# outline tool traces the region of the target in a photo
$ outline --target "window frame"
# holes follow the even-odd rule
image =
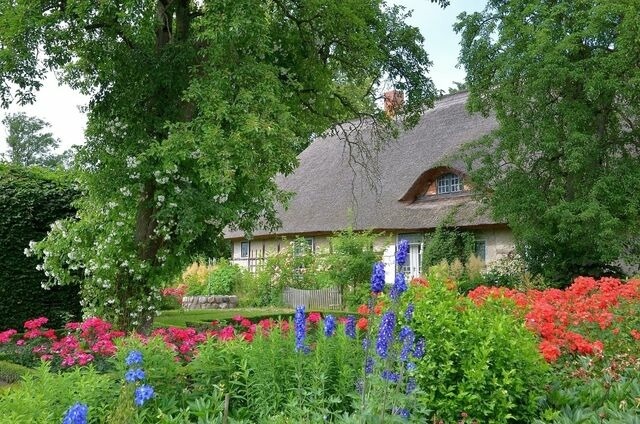
[[[240,257],[243,258],[248,258],[250,254],[250,241],[241,241],[240,244]],[[245,253],[244,248],[246,245],[246,251]]]
[[[474,242],[474,255],[484,263],[486,263],[487,249],[487,241],[484,239],[476,239]],[[478,255],[480,246],[482,246],[482,255]]]
[[[436,178],[436,195],[448,195],[460,193],[465,190],[463,188],[462,178],[457,174],[453,172],[448,172],[441,175]]]

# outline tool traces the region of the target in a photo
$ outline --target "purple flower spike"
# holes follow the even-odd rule
[[[334,316],[332,315],[328,315],[325,317],[324,324],[324,330],[325,336],[330,337],[334,335],[335,333],[336,325],[336,321]]]
[[[393,342],[393,336],[395,325],[396,318],[393,311],[387,311],[382,317],[378,336],[376,344],[376,350],[378,354],[381,358],[387,358],[389,345]]]
[[[384,262],[378,262],[374,264],[371,280],[371,291],[376,294],[381,293],[384,289],[385,283],[385,279]]]
[[[404,265],[406,262],[408,256],[409,250],[409,242],[406,240],[402,240],[398,243],[397,247],[396,256],[396,263],[400,266]]]
[[[306,351],[304,344],[305,337],[306,333],[306,329],[305,310],[304,306],[297,306],[295,312],[294,318],[295,336],[295,351]]]

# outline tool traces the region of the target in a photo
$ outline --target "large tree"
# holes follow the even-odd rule
[[[79,184],[85,195],[79,202],[77,219],[58,222],[38,248],[52,283],[64,284],[82,278],[85,312],[103,314],[122,327],[143,327],[151,321],[158,285],[181,269],[193,254],[209,250],[228,225],[250,232],[257,226],[276,226],[275,205],[288,197],[274,184],[274,175],[293,171],[297,153],[316,135],[341,122],[359,123],[363,120],[377,128],[392,128],[392,120],[374,106],[378,91],[384,81],[407,93],[403,115],[407,124],[415,123],[423,107],[431,103],[436,89],[425,74],[429,64],[418,30],[405,24],[406,11],[379,0],[71,0],[0,0],[0,96],[6,105],[13,94],[19,102],[29,102],[47,69],[56,69],[69,85],[91,96],[85,145],[75,159],[82,172]]]
[[[456,29],[462,32],[461,63],[466,67],[470,110],[496,114],[500,129],[476,145],[469,156],[476,168],[471,175],[498,219],[505,219],[514,231],[519,247],[533,269],[555,280],[568,278],[579,273],[600,272],[624,253],[626,245],[637,239],[640,221],[640,48],[640,3],[636,0],[490,0],[482,13],[462,14]]]
[[[65,158],[65,154],[59,155],[52,152],[58,147],[60,142],[52,133],[46,130],[51,126],[45,121],[38,118],[29,116],[24,113],[20,112],[19,113],[7,114],[2,121],[7,133],[6,142],[10,150],[4,155],[8,161],[12,163],[26,166],[37,165],[52,167],[62,165]]]

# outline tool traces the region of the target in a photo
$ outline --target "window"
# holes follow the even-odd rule
[[[476,240],[475,243],[475,256],[484,262],[486,262],[486,241],[484,240]]]
[[[242,241],[240,245],[240,256],[243,258],[249,257],[250,243],[249,241]]]
[[[458,175],[452,173],[448,173],[441,176],[437,178],[437,194],[445,194],[454,193],[462,191],[462,186],[460,178]]]
[[[294,256],[299,256],[307,252],[314,253],[315,249],[314,237],[307,237],[305,238],[298,238],[294,240]]]

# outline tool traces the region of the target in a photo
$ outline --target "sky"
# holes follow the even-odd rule
[[[414,12],[408,23],[419,28],[425,39],[425,48],[433,64],[429,74],[438,89],[446,90],[454,85],[453,81],[464,82],[464,70],[456,66],[458,62],[460,36],[453,31],[452,26],[461,12],[479,11],[486,5],[486,0],[451,0],[451,5],[443,9],[427,0],[390,0],[390,3],[401,5]],[[86,116],[78,110],[82,106],[86,106],[88,99],[66,86],[59,86],[55,77],[51,73],[38,94],[36,102],[32,105],[23,107],[13,106],[7,110],[0,110],[0,119],[4,118],[6,113],[24,112],[29,115],[43,119],[51,124],[50,131],[61,140],[60,152],[75,144],[83,144],[83,133],[86,123]],[[6,132],[3,126],[0,130],[0,152],[6,151]]]

